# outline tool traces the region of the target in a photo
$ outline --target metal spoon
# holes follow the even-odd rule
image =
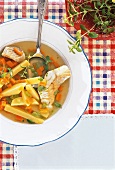
[[[37,63],[42,66],[43,64],[44,66],[45,58],[41,53],[40,51],[41,43],[41,37],[42,29],[43,21],[45,13],[46,8],[47,0],[38,0],[38,20],[39,18],[38,27],[38,34],[36,48],[37,48],[36,52],[29,60],[30,64],[33,65]],[[33,77],[32,74],[31,70],[29,68],[28,73],[28,77]],[[44,76],[46,72],[45,69],[42,76]]]

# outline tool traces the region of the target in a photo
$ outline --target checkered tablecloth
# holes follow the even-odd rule
[[[115,112],[115,58],[115,40],[92,40],[85,37],[82,42],[82,46],[84,50],[88,57],[91,66],[92,72],[93,82],[92,91],[89,104],[85,114],[103,114],[110,113],[114,114]],[[14,18],[37,18],[37,0],[0,0],[0,23],[7,21]],[[72,27],[70,27],[63,22],[63,16],[65,13],[65,4],[63,1],[59,0],[58,2],[49,2],[45,18],[46,19],[55,23],[63,27],[73,36],[75,36],[76,30]],[[13,146],[0,142],[0,169],[6,170],[12,170],[13,168],[14,161],[13,160]]]

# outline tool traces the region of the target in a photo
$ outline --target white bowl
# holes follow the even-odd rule
[[[0,140],[10,144],[19,145],[38,145],[46,143],[58,139],[68,133],[78,122],[87,107],[91,90],[91,84],[92,79],[91,76],[91,72],[88,60],[84,52],[73,54],[69,52],[67,39],[73,41],[74,40],[64,29],[57,25],[47,21],[44,21],[42,35],[42,43],[46,44],[58,52],[62,56],[66,63],[69,67],[71,71],[71,74],[69,90],[66,100],[62,108],[53,116],[40,125],[36,124],[32,125],[33,124],[23,124],[14,122],[8,119],[2,115],[0,115]],[[0,25],[0,50],[5,46],[12,43],[22,41],[37,41],[37,31],[38,23],[36,19],[17,19],[19,20],[14,20],[4,23]]]

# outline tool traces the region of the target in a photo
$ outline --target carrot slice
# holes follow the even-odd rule
[[[60,87],[59,86],[58,90],[61,91],[63,90],[63,86],[61,84]]]
[[[61,93],[58,93],[56,96],[56,101],[60,101],[61,99]]]
[[[16,82],[15,79],[11,78],[10,81],[13,86]]]
[[[4,110],[4,108],[6,105],[6,101],[0,101],[0,110]]]
[[[4,108],[6,104],[6,101],[1,101],[1,104]]]
[[[42,74],[42,72],[38,67],[37,72],[40,77]]]
[[[7,68],[5,67],[0,67],[0,71],[3,72],[1,71],[6,72],[7,72]]]
[[[14,66],[13,62],[11,62],[10,60],[6,62],[7,66],[11,68],[15,67]]]
[[[40,70],[43,71],[44,71],[44,66],[39,67]]]
[[[44,71],[45,67],[44,69],[44,66],[42,66],[38,68],[37,71],[38,75],[41,76],[43,71]]]
[[[8,88],[12,87],[12,84],[10,83],[8,84],[7,85]]]
[[[1,104],[0,106],[0,110],[3,110],[4,108]]]
[[[14,61],[8,60],[6,63],[7,66],[11,68],[15,67],[15,65],[16,67],[18,63]]]
[[[4,58],[0,58],[0,63],[3,65],[5,65],[5,59]]]
[[[25,109],[30,113],[34,112],[33,111],[31,106],[26,106],[26,108]]]
[[[23,117],[16,115],[15,117],[17,121],[23,122],[22,121],[24,120]]]
[[[0,88],[0,92],[2,92],[2,88]]]
[[[27,82],[26,81],[25,79],[19,79],[21,80],[17,80],[16,79],[15,84]]]
[[[15,47],[13,50],[17,55],[21,56],[23,53],[20,49]]]
[[[3,67],[0,67],[0,71],[3,71]]]
[[[18,80],[22,79],[21,78],[21,77],[18,73],[16,76],[15,74],[15,79]]]

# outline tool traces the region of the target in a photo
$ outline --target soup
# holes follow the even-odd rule
[[[14,121],[22,123],[42,123],[51,116],[58,111],[62,107],[65,100],[68,92],[69,85],[70,69],[66,66],[64,61],[60,55],[54,50],[48,46],[44,44],[41,45],[41,51],[45,58],[46,59],[42,66],[38,62],[34,65],[30,65],[29,61],[29,57],[33,55],[36,51],[36,43],[32,41],[23,41],[25,42],[20,42],[9,45],[8,48],[4,48],[1,53],[0,60],[0,64],[1,68],[0,73],[0,112],[6,117]],[[28,78],[28,70],[30,70],[32,74],[32,78]],[[38,88],[34,88],[34,84],[38,84]],[[48,72],[43,76],[44,71]],[[17,57],[16,59],[15,54]]]

